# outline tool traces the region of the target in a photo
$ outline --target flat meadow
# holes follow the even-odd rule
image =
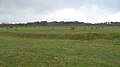
[[[72,31],[71,26],[40,26],[34,27],[30,26],[32,27],[20,27],[4,28],[0,28],[0,67],[120,67],[120,27],[118,26],[73,26],[76,28],[73,30]]]

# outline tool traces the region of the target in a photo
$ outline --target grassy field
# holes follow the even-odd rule
[[[43,26],[39,27],[22,27],[4,28],[0,28],[0,67],[120,67],[120,27],[116,26],[77,26],[76,25],[75,30],[71,30],[71,27],[69,26]]]

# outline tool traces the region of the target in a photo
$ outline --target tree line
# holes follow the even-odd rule
[[[7,22],[6,23],[4,22],[0,24],[0,27],[5,27],[10,26],[8,27],[15,26],[35,26],[33,27],[38,26],[63,26],[76,25],[83,25],[81,26],[88,25],[102,25],[115,26],[120,26],[120,22],[111,22],[97,23],[95,24],[82,22],[76,21],[54,21],[50,22],[46,21],[37,21],[33,22],[21,23],[12,24]]]

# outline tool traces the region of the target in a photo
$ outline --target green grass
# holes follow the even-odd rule
[[[32,28],[34,27],[29,27],[25,28],[25,27],[20,28],[20,27],[15,30],[14,28],[12,29],[1,28],[0,31],[0,67],[120,67],[120,30],[119,32],[120,27],[109,27],[105,26],[102,30],[102,28],[96,29],[89,29],[92,27],[85,26],[79,27],[79,26],[73,31],[70,30],[70,27],[63,27],[57,26],[53,27],[49,27],[45,26],[47,27],[38,27]],[[70,33],[66,31],[70,31],[72,33]],[[85,30],[83,29],[86,28]]]
[[[39,27],[17,27],[19,28],[13,27],[12,29],[0,28],[0,32],[11,32],[26,33],[31,33],[46,34],[70,34],[68,33],[72,34],[87,33],[120,33],[119,29],[120,31],[120,27],[116,26],[76,26],[74,31],[70,29],[72,28],[69,26],[41,26]],[[94,29],[91,29],[92,28]]]

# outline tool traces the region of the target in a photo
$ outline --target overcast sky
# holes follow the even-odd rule
[[[119,6],[120,0],[0,0],[0,23],[3,22],[22,22],[37,21],[41,21],[45,20],[50,21],[77,21],[90,22],[95,23],[99,22],[114,21],[120,21],[120,4]]]

